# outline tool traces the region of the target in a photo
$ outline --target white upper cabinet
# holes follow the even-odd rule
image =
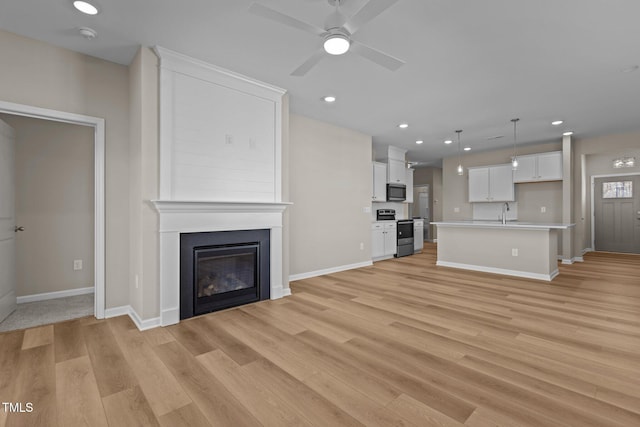
[[[513,178],[513,173],[511,164],[500,165],[485,167],[469,168],[469,202],[493,202],[514,201],[515,197]]]
[[[390,159],[388,161],[388,183],[401,184],[406,184],[406,171],[405,160]]]
[[[404,200],[408,203],[412,203],[414,202],[413,197],[413,187],[414,173],[414,169],[408,168],[405,169],[406,173],[406,200]]]
[[[562,155],[561,151],[542,153],[532,155],[518,156],[518,167],[514,174],[514,182],[518,183],[525,182],[548,181],[563,180]]]
[[[373,190],[372,201],[377,202],[385,202],[386,200],[387,167],[386,163],[372,162]]]

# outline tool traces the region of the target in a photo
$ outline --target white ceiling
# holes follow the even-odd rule
[[[408,160],[438,165],[442,157],[456,154],[456,144],[444,145],[444,139],[455,139],[455,129],[463,129],[462,143],[477,151],[513,145],[513,130],[510,118],[519,117],[518,140],[520,144],[559,140],[562,130],[573,130],[577,138],[640,130],[640,71],[626,72],[621,71],[640,63],[640,0],[401,0],[359,30],[353,38],[407,62],[394,73],[353,54],[325,58],[302,78],[288,75],[321,46],[320,38],[246,12],[253,0],[97,0],[101,13],[93,17],[75,11],[70,0],[2,0],[0,7],[0,28],[5,30],[118,63],[129,64],[139,45],[159,45],[287,89],[291,96],[291,111],[373,135],[375,147],[394,145],[408,149]],[[264,5],[319,27],[333,10],[326,0],[255,0]],[[88,26],[98,31],[98,37],[90,41],[77,36],[77,27]],[[342,11],[351,16],[368,0],[347,0]],[[330,93],[339,99],[331,106],[320,99]],[[549,123],[556,118],[566,122],[556,128]],[[411,126],[404,131],[396,126],[404,120]],[[419,138],[426,142],[419,146],[414,143]],[[502,139],[486,140],[502,134]]]

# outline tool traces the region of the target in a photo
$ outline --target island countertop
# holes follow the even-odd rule
[[[430,224],[438,226],[455,227],[486,228],[524,229],[567,229],[575,226],[575,224],[553,223],[523,222],[525,221],[508,221],[504,224],[500,221],[478,220],[460,220],[456,221],[443,221],[431,222]]]

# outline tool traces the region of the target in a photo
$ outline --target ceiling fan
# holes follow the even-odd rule
[[[339,7],[349,0],[327,0],[330,5],[335,6],[335,11],[326,18],[324,29],[312,25],[282,13],[258,3],[254,3],[248,8],[251,13],[318,36],[323,39],[323,46],[314,53],[301,65],[290,74],[294,76],[303,76],[327,54],[340,55],[350,51],[392,71],[396,70],[404,64],[403,60],[398,59],[355,40],[352,37],[361,27],[379,15],[399,0],[369,0],[361,9],[348,19],[341,12]]]

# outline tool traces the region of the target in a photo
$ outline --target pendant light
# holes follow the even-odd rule
[[[464,171],[463,167],[461,163],[461,148],[460,135],[462,131],[463,130],[456,130],[458,142],[458,156],[459,164],[457,168],[457,174],[459,175],[463,175]]]
[[[517,137],[516,133],[516,129],[517,123],[520,119],[519,118],[510,119],[512,123],[513,121],[514,135],[514,151],[512,161],[512,168],[513,170],[517,170],[518,166],[518,162],[516,152]]]

